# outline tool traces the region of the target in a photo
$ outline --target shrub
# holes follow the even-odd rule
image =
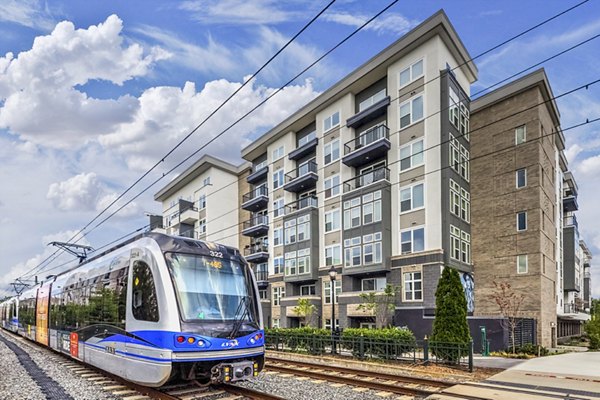
[[[412,352],[416,345],[415,337],[410,330],[403,328],[370,329],[362,328],[347,328],[343,330],[341,338],[341,346],[351,351],[353,355],[360,358],[365,357],[374,357],[388,359],[394,359],[400,357],[403,353]]]
[[[548,349],[543,346],[540,346],[532,344],[526,344],[524,345],[516,348],[516,353],[518,353],[536,356],[538,355],[538,348],[539,350],[539,355],[541,356],[545,356],[549,354]]]
[[[311,354],[323,354],[325,349],[325,344],[329,343],[331,332],[328,330],[305,327],[303,328],[287,328],[265,329],[265,337],[267,346],[272,348],[278,346],[288,347],[292,351],[307,352]]]
[[[586,323],[585,328],[586,333],[589,338],[590,342],[589,348],[592,350],[600,350],[600,319],[596,319],[590,321]]]

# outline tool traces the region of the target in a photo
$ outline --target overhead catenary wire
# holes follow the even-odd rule
[[[376,18],[396,3],[398,1],[394,1],[385,8],[358,28],[333,48],[275,92],[231,125],[185,159],[160,177],[136,196],[131,199],[120,207],[106,218],[96,225],[82,237],[88,234],[97,228],[117,213],[152,187],[159,181],[191,158],[223,134],[229,130],[243,119],[300,76],[334,50],[348,40]],[[462,66],[520,37],[573,10],[588,2],[590,0],[585,0],[539,23],[491,48],[468,60],[452,69],[453,70]],[[110,207],[116,203],[123,195],[131,190],[139,181],[139,180],[132,185],[120,196],[112,203],[69,240],[69,242],[79,235]],[[47,260],[52,256],[52,255],[33,268],[34,270],[40,267]],[[422,86],[440,78],[436,77],[431,80],[423,83]],[[156,165],[158,165],[164,161],[163,157]],[[81,240],[80,237],[77,241]],[[30,273],[29,270],[26,274]]]
[[[466,133],[457,135],[453,138],[457,139],[473,133],[502,121],[506,119],[511,118],[525,112],[550,102],[554,101],[583,89],[590,89],[588,88],[600,82],[600,78],[576,87],[561,94],[553,97],[504,117],[493,121],[487,124],[472,130]],[[415,156],[416,155],[423,154],[427,151],[435,149],[445,144],[449,143],[454,139],[448,139],[426,148],[411,154],[411,155],[386,164],[386,167],[392,165],[396,164]],[[236,208],[220,215],[205,223],[213,222],[225,216],[238,211],[238,209]],[[244,223],[244,220],[235,225],[223,228],[210,234],[218,233],[238,227]],[[442,111],[440,111],[425,117],[420,122],[441,112]],[[326,188],[315,193],[316,196],[326,191]],[[269,216],[270,214],[274,214],[274,210],[272,210],[263,215]],[[340,187],[346,182],[341,182],[334,187]],[[398,133],[402,130],[399,130],[394,133]]]

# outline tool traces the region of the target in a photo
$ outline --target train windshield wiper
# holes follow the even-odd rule
[[[250,314],[248,304],[249,297],[247,296],[242,297],[235,314],[234,317],[232,330],[229,334],[230,339],[234,339],[237,335],[243,323],[245,318],[250,317]]]

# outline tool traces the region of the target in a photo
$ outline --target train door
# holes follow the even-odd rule
[[[52,284],[47,284],[49,285],[44,285],[39,288],[37,293],[36,312],[36,341],[42,344],[47,346],[49,345],[48,336],[48,325],[49,303],[49,297]]]

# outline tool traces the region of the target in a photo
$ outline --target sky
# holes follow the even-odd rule
[[[208,115],[326,5],[326,1],[224,0],[149,1],[1,0],[0,9],[0,297],[10,292],[8,284],[40,263],[54,251],[48,242],[69,240]],[[442,7],[473,57],[581,1],[534,0],[444,1],[400,1],[359,33],[202,151],[238,164],[241,149]],[[338,0],[309,28],[198,131],[123,198],[127,201],[161,177],[160,181],[99,227],[95,227],[108,213],[89,226],[79,243],[100,247],[147,224],[146,213],[160,213],[160,206],[152,196],[189,163],[167,176],[162,175],[272,93],[389,3],[385,1]],[[593,0],[476,60],[480,78],[471,88],[472,94],[574,45],[600,34],[600,2]],[[600,210],[596,197],[600,182],[600,122],[565,132],[569,165],[579,186],[579,224],[581,236],[600,261]],[[600,37],[544,64],[555,96],[600,78]],[[600,117],[600,82],[558,100],[562,128]],[[592,261],[594,296],[600,298],[600,262]],[[38,274],[42,277],[61,270],[58,266],[73,257],[61,256]]]

